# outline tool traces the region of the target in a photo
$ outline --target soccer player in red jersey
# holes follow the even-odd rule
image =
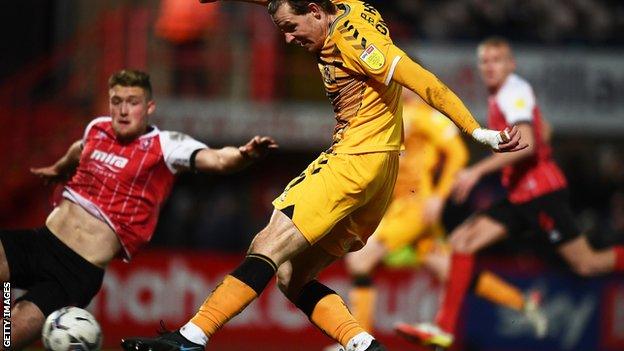
[[[45,226],[27,230],[0,230],[0,280],[13,282],[13,286],[27,291],[14,305],[11,312],[12,332],[11,349],[21,349],[39,337],[46,316],[58,308],[70,305],[85,307],[99,290],[106,266],[117,255],[129,260],[152,236],[162,204],[169,194],[176,175],[182,171],[227,173],[239,170],[260,158],[277,145],[271,138],[256,136],[243,146],[214,149],[182,133],[159,130],[156,126],[148,124],[150,116],[156,108],[148,75],[141,71],[123,70],[112,75],[109,80],[109,98],[110,116],[96,118],[88,124],[82,139],[72,144],[66,154],[51,166],[31,169],[32,173],[48,181],[69,179],[63,190],[63,199],[47,218]]]
[[[505,200],[470,218],[451,233],[450,240],[453,252],[448,280],[441,308],[436,318],[436,324],[421,323],[401,330],[402,334],[411,336],[425,343],[447,347],[451,345],[463,299],[473,279],[474,253],[508,236],[530,229],[537,235],[544,236],[576,273],[582,276],[592,276],[614,271],[624,271],[624,245],[601,250],[593,249],[575,223],[574,216],[569,206],[566,178],[551,156],[551,148],[543,134],[550,132],[543,119],[531,86],[527,81],[514,73],[516,66],[510,43],[502,38],[494,37],[484,40],[478,47],[478,65],[483,80],[489,92],[488,105],[488,126],[495,129],[516,126],[530,147],[518,152],[492,155],[459,173],[454,189],[454,198],[459,202],[465,201],[476,183],[485,175],[497,171],[502,171],[502,184],[506,187],[508,194]]]

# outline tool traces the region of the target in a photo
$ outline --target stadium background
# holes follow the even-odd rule
[[[114,350],[120,335],[153,333],[162,318],[175,327],[187,319],[220,278],[237,264],[251,238],[269,217],[271,201],[288,181],[329,144],[333,118],[313,58],[298,48],[287,47],[263,9],[243,4],[198,5],[194,0],[93,1],[89,0],[24,0],[3,4],[0,23],[3,52],[0,62],[0,159],[4,168],[0,175],[0,227],[40,226],[58,194],[30,175],[27,168],[54,162],[81,133],[88,120],[107,113],[106,77],[123,66],[144,69],[151,73],[158,107],[154,121],[163,129],[183,130],[213,146],[241,143],[258,132],[275,136],[282,146],[278,152],[242,173],[229,176],[182,175],[164,209],[153,242],[130,266],[116,261],[107,274],[103,290],[91,307],[103,325],[106,346]],[[476,72],[474,48],[479,39],[492,34],[502,34],[514,41],[520,74],[532,81],[546,118],[553,124],[555,156],[569,177],[574,212],[596,247],[624,241],[624,36],[624,4],[619,1],[564,0],[498,1],[462,0],[369,1],[381,10],[397,43],[451,86],[482,120],[485,109],[485,93]],[[498,272],[524,288],[538,287],[545,292],[545,307],[552,327],[546,340],[536,342],[524,321],[514,314],[470,298],[466,307],[461,350],[624,350],[624,277],[620,275],[584,280],[572,276],[558,260],[543,249],[546,259],[521,241],[501,244],[481,256],[479,263]],[[263,298],[215,337],[212,350],[319,350],[329,340],[308,326],[304,316],[292,309],[272,285]],[[439,288],[427,274],[384,270],[377,280],[381,291],[378,318],[379,336],[395,350],[419,350],[393,337],[390,327],[395,320],[424,320],[433,318]],[[472,210],[485,206],[504,194],[493,176],[477,188],[466,207],[448,206],[444,218],[450,229]],[[321,277],[342,292],[349,283],[340,264]],[[471,161],[479,159],[485,151],[472,145]]]

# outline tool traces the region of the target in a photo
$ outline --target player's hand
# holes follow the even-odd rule
[[[487,145],[496,152],[504,152],[519,151],[529,146],[525,143],[521,143],[521,134],[517,127],[513,126],[512,128],[507,128],[502,131],[498,131],[480,128],[475,129],[472,133],[473,138],[481,143]]]
[[[429,225],[438,222],[441,218],[444,206],[444,199],[439,196],[430,196],[426,201],[424,205],[423,216],[424,224]]]
[[[51,166],[36,168],[30,168],[30,172],[36,176],[42,179],[46,185],[52,183],[61,182],[66,180],[66,175],[58,170],[58,167],[55,165]]]
[[[528,144],[521,142],[521,133],[519,129],[515,125],[511,128],[507,128],[500,132],[501,140],[498,144],[498,148],[493,150],[497,152],[507,152],[518,151],[528,147]]]
[[[258,160],[264,157],[268,154],[271,149],[277,149],[279,146],[273,138],[266,136],[255,136],[248,142],[244,145],[239,147],[239,150],[243,156],[252,160]]]
[[[468,168],[459,172],[458,173],[454,184],[453,191],[453,198],[455,202],[460,203],[465,202],[473,188],[480,179],[481,175],[476,169]]]

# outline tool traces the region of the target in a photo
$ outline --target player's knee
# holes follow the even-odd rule
[[[13,324],[11,345],[13,349],[20,349],[28,345],[40,336],[41,330],[45,321],[45,316],[35,304],[29,301],[20,301],[12,308],[11,315],[11,320]]]
[[[250,252],[266,251],[270,245],[270,230],[267,226],[257,233],[254,237],[250,245]]]
[[[292,266],[289,261],[284,263],[278,268],[277,275],[277,285],[280,290],[284,295],[288,296],[288,287],[289,287],[292,275]]]
[[[290,301],[294,301],[300,293],[303,287],[313,279],[313,275],[308,272],[299,270],[295,271],[292,266],[289,260],[280,266],[277,273],[277,285],[280,290]]]
[[[350,253],[345,257],[346,267],[348,271],[352,276],[365,275],[370,275],[388,253],[388,249],[385,243],[379,241],[373,238],[371,238],[363,248],[358,251]]]
[[[469,231],[469,226],[465,224],[463,224],[458,227],[451,232],[448,237],[449,238],[449,242],[452,246],[455,242],[459,241],[466,236],[466,235]]]
[[[593,255],[587,254],[582,254],[573,256],[569,255],[565,257],[571,269],[577,274],[583,277],[587,277],[594,276],[602,272],[601,268],[598,264],[597,260],[595,260]]]
[[[464,242],[456,240],[453,241],[449,243],[452,251],[454,252],[461,253],[465,253],[464,251],[466,250],[466,246]]]
[[[462,247],[460,251],[455,251],[462,254],[470,255],[472,255],[476,254],[479,248],[478,247],[474,241],[467,241]]]
[[[449,242],[450,243],[450,247],[453,252],[465,254],[472,254],[474,249],[471,246],[470,233],[467,231],[460,231],[455,234]]]
[[[574,272],[579,275],[583,277],[589,277],[594,276],[601,273],[600,267],[597,266],[593,260],[586,258],[575,260],[571,262],[571,267]]]
[[[10,273],[7,259],[3,244],[0,241],[0,279],[3,281],[8,281],[10,277]]]
[[[577,274],[583,277],[587,277],[592,275],[592,270],[589,264],[579,261],[574,261],[571,265],[572,270]]]
[[[260,254],[269,258],[278,266],[288,259],[288,257],[284,251],[280,251],[281,243],[275,240],[274,239],[272,234],[266,227],[256,235],[253,240],[250,246],[249,253]]]
[[[370,274],[373,266],[370,261],[370,256],[360,255],[358,252],[347,255],[345,258],[346,267],[349,274],[353,276],[366,275]]]
[[[310,243],[306,239],[290,221],[286,225],[282,223],[270,224],[259,232],[254,238],[250,246],[249,252],[262,255],[270,258],[278,266],[296,256],[297,254],[310,247]]]

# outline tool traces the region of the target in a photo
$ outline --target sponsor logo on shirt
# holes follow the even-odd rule
[[[385,58],[381,51],[371,44],[371,45],[367,47],[361,55],[360,59],[364,62],[371,68],[375,70],[382,68],[385,63]]]
[[[152,143],[152,139],[151,138],[149,139],[142,139],[140,142],[140,146],[141,150],[146,151],[149,149]]]
[[[107,153],[96,149],[91,153],[90,158],[94,160],[104,164],[110,170],[115,172],[119,170],[124,168],[128,163],[128,159],[111,153]]]

